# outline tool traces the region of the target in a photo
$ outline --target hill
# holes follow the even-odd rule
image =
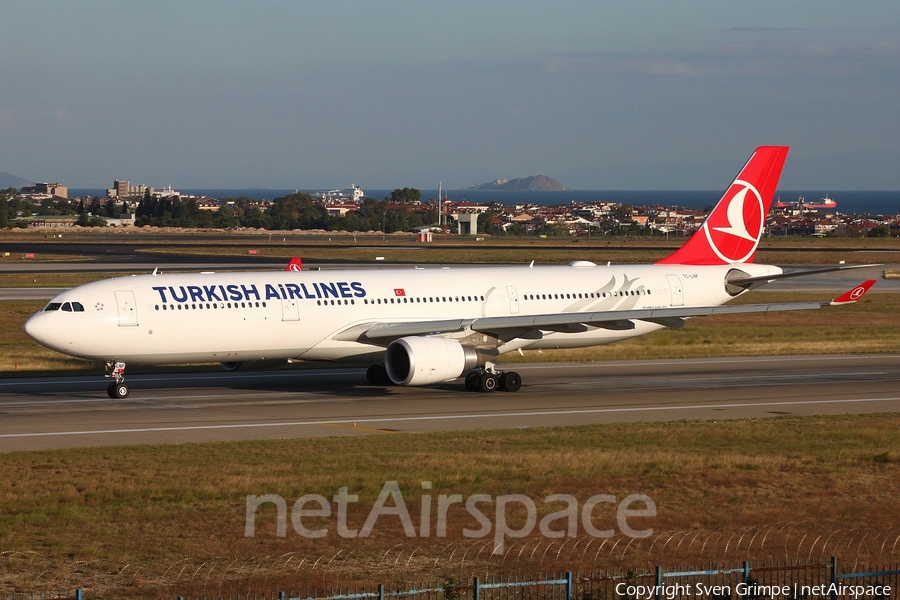
[[[20,188],[24,186],[30,186],[34,183],[29,181],[8,173],[0,171],[0,189],[15,188]]]
[[[569,189],[553,179],[542,175],[524,177],[511,180],[498,179],[492,182],[475,185],[464,188],[465,189],[492,191],[566,191]]]

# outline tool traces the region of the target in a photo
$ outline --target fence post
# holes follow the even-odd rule
[[[384,584],[378,584],[378,590],[377,588],[378,594],[378,600],[384,600]]]
[[[659,600],[660,596],[659,592],[662,588],[662,568],[657,564],[655,568],[656,570],[656,587],[653,592],[653,596],[655,600]]]
[[[473,580],[473,600],[479,600],[480,595],[479,582],[478,577],[474,577]]]
[[[833,556],[831,558],[830,572],[831,572],[830,580],[831,578],[832,589],[830,595],[831,600],[837,600],[837,588],[836,588],[838,581],[838,571],[837,558]]]
[[[566,600],[573,600],[573,576],[572,572],[566,572]]]
[[[749,584],[750,576],[750,565],[748,561],[743,561],[743,575],[745,586],[745,592],[742,596],[743,600],[749,600],[749,594],[747,588],[747,584]]]

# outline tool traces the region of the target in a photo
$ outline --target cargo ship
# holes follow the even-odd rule
[[[803,196],[799,197],[797,202],[791,203],[786,203],[779,200],[775,202],[774,207],[777,208],[796,208],[802,210],[837,209],[837,203],[826,194],[824,198],[822,198],[817,202],[806,202]]]

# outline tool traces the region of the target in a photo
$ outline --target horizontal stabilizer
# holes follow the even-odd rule
[[[742,277],[728,278],[727,283],[735,285],[739,285],[760,282],[767,282],[782,279],[800,277],[818,274],[852,269],[871,268],[882,266],[881,264],[866,264],[864,265],[845,265],[821,268],[802,271],[794,271],[783,273],[751,277]]]

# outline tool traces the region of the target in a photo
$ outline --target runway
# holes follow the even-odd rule
[[[185,373],[127,377],[133,393],[125,400],[109,400],[102,377],[72,377],[0,380],[0,451],[90,446],[381,434],[690,419],[726,419],[796,415],[897,412],[900,408],[900,354],[628,361],[593,363],[546,363],[508,366],[520,372],[525,382],[519,393],[478,394],[465,391],[461,381],[421,388],[367,386],[363,369],[285,370],[227,373]]]

